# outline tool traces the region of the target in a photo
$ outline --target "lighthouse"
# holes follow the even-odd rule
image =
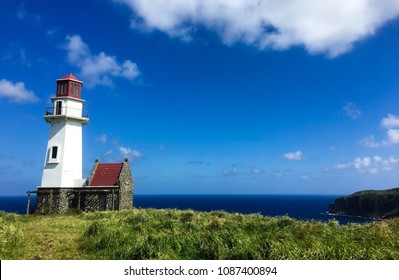
[[[82,82],[70,73],[56,81],[56,92],[55,97],[51,97],[52,106],[45,109],[44,119],[50,126],[50,131],[46,149],[41,184],[35,191],[28,191],[28,198],[27,213],[29,213],[30,193],[36,193],[35,213],[63,213],[76,210],[88,212],[110,210],[127,210],[133,208],[133,189],[134,185],[130,169],[129,160],[125,158],[124,162],[108,163],[101,163],[96,158],[91,172],[87,179],[82,179],[82,129],[89,121],[88,114],[83,108],[85,101],[81,98],[82,90]]]
[[[87,124],[89,120],[87,112],[82,109],[85,102],[81,97],[82,89],[82,82],[78,80],[75,76],[70,73],[68,75],[56,80],[56,96],[51,98],[52,107],[46,108],[44,118],[46,122],[50,124],[50,132],[47,147],[41,183],[41,187],[63,188],[78,187],[82,187],[86,180],[82,178],[82,127]]]

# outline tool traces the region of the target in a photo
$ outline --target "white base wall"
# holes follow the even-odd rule
[[[41,184],[42,187],[76,187],[77,182],[81,187],[82,177],[82,123],[78,121],[74,121],[73,119],[66,119],[68,120],[63,120],[51,122],[50,134],[48,143]],[[51,148],[54,146],[58,146],[57,159],[51,159]]]

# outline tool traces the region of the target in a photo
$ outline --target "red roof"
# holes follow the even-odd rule
[[[113,186],[117,185],[117,183],[120,173],[122,169],[123,163],[113,163],[103,164],[99,163],[95,171],[95,173],[91,181],[89,186]]]
[[[57,81],[64,80],[72,80],[77,81],[81,83],[83,83],[77,79],[72,73],[68,73],[67,75],[59,79],[57,79]]]

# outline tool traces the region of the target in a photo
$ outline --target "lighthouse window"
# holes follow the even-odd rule
[[[65,84],[60,84],[59,89],[60,87],[60,95],[64,95],[65,91]]]
[[[58,148],[57,146],[53,146],[51,150],[51,159],[56,159],[57,157],[58,152]]]
[[[59,161],[59,147],[57,146],[53,146],[48,150],[47,161],[49,163],[58,163]]]

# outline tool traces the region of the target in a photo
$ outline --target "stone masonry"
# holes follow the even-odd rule
[[[129,161],[126,158],[122,165],[120,173],[114,186],[91,186],[90,183],[96,173],[97,166],[100,164],[98,160],[96,160],[91,173],[84,187],[66,188],[47,188],[42,187],[37,190],[35,213],[64,213],[74,211],[83,211],[87,212],[119,210],[127,210],[133,208],[133,191],[134,185],[130,169]]]

